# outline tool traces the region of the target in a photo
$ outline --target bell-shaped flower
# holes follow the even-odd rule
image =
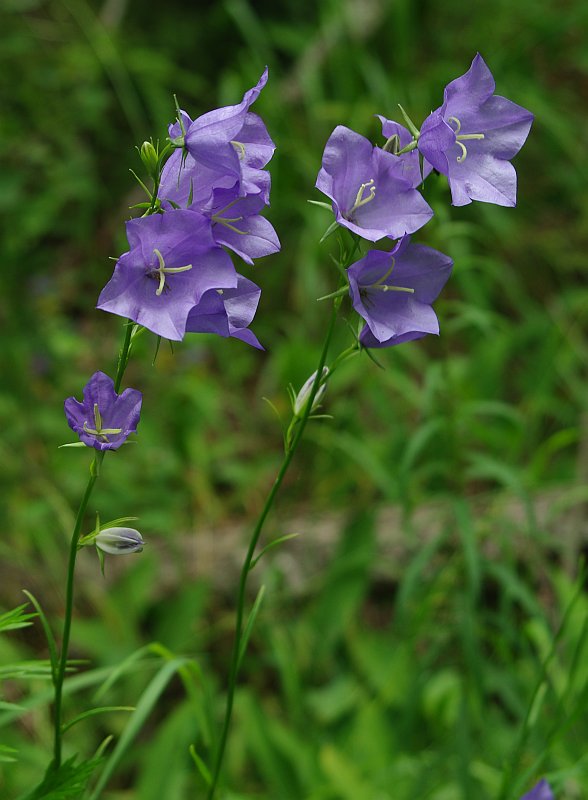
[[[214,289],[205,293],[198,304],[190,312],[186,326],[186,333],[214,333],[223,337],[232,337],[237,338],[258,349],[264,349],[253,332],[248,329],[253,319],[260,299],[261,289],[251,281],[239,274],[236,288],[226,289]]]
[[[112,555],[122,555],[137,552],[141,552],[145,543],[140,533],[135,529],[123,527],[112,527],[101,530],[91,541],[102,551]]]
[[[195,160],[211,168],[237,177],[241,177],[241,163],[260,168],[269,162],[275,147],[261,118],[249,111],[250,106],[254,103],[267,81],[268,73],[267,67],[256,85],[244,93],[242,101],[238,104],[221,108],[205,113],[187,125],[186,116],[182,119],[185,132],[183,139],[185,147]],[[171,127],[170,138],[177,139],[183,134],[179,123]]]
[[[468,72],[449,83],[444,92],[444,103],[423,122],[418,141],[418,149],[435,169],[448,177],[453,205],[460,206],[475,200],[506,206],[516,206],[517,174],[510,161],[519,151],[527,138],[533,119],[533,114],[524,108],[494,93],[495,83],[492,74],[481,56],[477,53]]]
[[[433,211],[409,180],[403,177],[404,170],[401,160],[392,154],[372,145],[365,137],[343,126],[338,126],[331,135],[326,145],[316,187],[331,199],[336,221],[369,241],[376,241],[384,237],[397,238],[417,230],[432,217]]]
[[[542,779],[536,786],[519,799],[522,800],[555,800],[555,797],[548,783],[545,779]]]
[[[73,397],[66,398],[64,405],[65,413],[69,426],[76,432],[83,443],[98,450],[116,450],[124,443],[130,434],[135,432],[139,421],[143,394],[137,390],[129,388],[123,391],[120,395],[115,392],[113,379],[99,371],[94,374],[83,389],[83,399],[81,403]]]
[[[176,210],[128,221],[127,232],[130,249],[118,261],[112,278],[101,292],[97,307],[101,309],[130,319],[163,337],[177,341],[183,339],[188,314],[208,290],[237,287],[237,274],[230,258],[224,250],[216,245],[212,236],[210,221],[207,217],[188,210]]]
[[[438,318],[431,306],[450,276],[453,262],[449,257],[427,246],[410,243],[410,237],[404,237],[391,252],[372,250],[364,257],[349,267],[347,271],[353,307],[367,323],[360,335],[360,343],[366,347],[387,347],[439,332]]]

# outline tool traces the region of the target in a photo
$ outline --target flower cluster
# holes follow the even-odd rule
[[[316,187],[331,200],[336,222],[371,243],[385,238],[397,240],[392,250],[372,250],[347,269],[349,291],[354,308],[365,322],[358,341],[365,347],[387,347],[439,332],[437,317],[431,306],[451,274],[452,260],[432,248],[412,243],[410,236],[422,227],[434,214],[418,189],[433,169],[447,176],[454,206],[477,200],[508,206],[516,204],[516,174],[510,160],[524,144],[534,117],[529,111],[494,93],[495,82],[482,57],[476,54],[469,71],[446,86],[443,104],[426,119],[419,130],[401,108],[409,128],[380,116],[385,143],[381,147],[372,145],[365,137],[341,125],[335,128],[326,145]]]
[[[211,111],[193,120],[182,110],[169,130],[172,153],[160,170],[156,151],[154,157],[156,190],[145,215],[127,222],[129,249],[118,260],[112,277],[100,294],[97,308],[125,317],[167,339],[178,341],[188,332],[212,332],[225,337],[232,336],[260,349],[260,343],[248,327],[252,320],[259,300],[260,288],[237,272],[227,250],[231,250],[250,265],[257,258],[277,252],[280,246],[274,227],[260,214],[269,203],[270,175],[264,168],[272,157],[275,147],[261,118],[249,110],[267,81],[267,68],[255,87],[245,93],[240,103]]]

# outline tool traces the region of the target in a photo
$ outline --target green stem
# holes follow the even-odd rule
[[[98,451],[94,456],[90,468],[90,477],[79,507],[70,544],[66,586],[66,603],[63,627],[61,651],[58,667],[54,679],[55,696],[54,701],[54,756],[53,767],[57,770],[61,766],[62,744],[62,703],[63,685],[66,669],[72,620],[74,575],[78,544],[85,512],[104,457],[105,451]]]
[[[240,575],[237,605],[237,614],[229,677],[224,721],[216,757],[212,781],[207,796],[208,800],[214,800],[224,757],[232,715],[236,687],[238,678],[247,580],[257,545],[265,522],[303,434],[321,379],[342,298],[336,297],[329,326],[316,372],[316,377],[303,415],[300,419],[298,427],[290,445],[287,449],[281,465],[254,529]]]
[[[54,756],[52,764],[53,769],[58,770],[62,762],[63,712],[62,704],[63,696],[63,686],[67,665],[73,610],[74,576],[79,541],[85,513],[105,455],[105,451],[96,451],[90,466],[90,476],[78,510],[70,543],[66,582],[66,595],[61,648],[59,660],[53,679],[54,687]],[[114,384],[115,392],[119,392],[126,367],[130,356],[132,336],[136,326],[127,322],[125,326],[125,336],[119,356],[116,376]]]

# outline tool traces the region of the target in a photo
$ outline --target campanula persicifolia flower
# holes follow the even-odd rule
[[[385,347],[416,339],[431,333],[438,334],[439,328],[437,316],[431,306],[449,277],[453,262],[449,257],[427,246],[411,243],[408,235],[400,241],[391,252],[372,250],[364,257],[349,267],[347,271],[353,307],[367,323],[360,335],[360,342],[367,347]]]
[[[331,135],[326,145],[316,187],[332,200],[333,209],[337,222],[370,241],[376,241],[384,237],[397,238],[417,230],[432,217],[433,211],[420,194],[403,175],[404,170],[401,160],[396,156],[372,145],[365,137],[343,126],[338,126]]]
[[[119,555],[137,552],[141,552],[145,543],[140,533],[135,529],[123,527],[112,527],[100,531],[92,541],[98,548],[107,553],[113,555]]]
[[[481,56],[477,53],[468,72],[449,83],[444,92],[444,103],[423,122],[418,140],[418,149],[434,168],[448,177],[453,205],[460,206],[475,200],[506,206],[516,206],[517,174],[510,161],[518,152],[527,138],[533,119],[533,114],[524,108],[494,93],[495,83],[492,74]]]
[[[241,162],[258,169],[268,163],[274,151],[275,147],[261,118],[249,111],[250,106],[255,102],[267,81],[268,73],[267,67],[256,85],[245,93],[241,102],[235,105],[223,107],[206,113],[186,125],[187,115],[182,118],[185,131],[183,142],[185,147],[195,160],[215,170],[238,177],[241,175]],[[178,139],[182,134],[180,124],[175,124],[170,130],[170,139]]]
[[[293,408],[293,412],[296,417],[301,416],[305,409],[313,387],[317,373],[315,370],[305,382],[294,399]],[[325,365],[322,370],[321,379],[318,390],[315,395],[311,409],[311,413],[317,409],[326,391],[327,387],[326,379],[329,373],[329,368]]]
[[[98,450],[116,450],[124,443],[130,434],[135,432],[139,421],[143,394],[137,390],[128,388],[119,395],[115,392],[113,380],[103,372],[97,371],[83,389],[83,399],[81,403],[73,397],[66,398],[64,408],[68,424],[76,432],[83,443]]]
[[[205,292],[211,290],[237,287],[237,274],[229,256],[222,248],[216,245],[212,236],[210,219],[190,210],[175,210],[170,212],[127,221],[127,236],[131,249],[121,256],[110,281],[101,292],[97,307],[101,309],[130,319],[163,337],[177,341],[183,338],[189,311],[198,303]]]
[[[536,786],[519,799],[522,800],[555,800],[555,797],[548,783],[545,779],[542,779]]]
[[[258,349],[264,349],[253,332],[248,328],[254,317],[260,299],[261,291],[257,284],[238,274],[238,282],[236,287],[231,289],[214,289],[205,293],[198,304],[190,312],[186,326],[186,333],[214,333],[223,337],[232,337],[237,338]]]

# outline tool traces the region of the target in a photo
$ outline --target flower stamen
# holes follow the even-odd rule
[[[245,147],[243,143],[237,141],[231,140],[231,142],[230,142],[235,148],[238,151],[240,159],[244,159],[246,151],[245,152]]]
[[[359,208],[365,205],[373,200],[376,194],[376,190],[373,177],[367,182],[361,184],[356,196],[355,201],[352,207],[348,212],[348,216],[350,216]],[[364,191],[369,188],[369,195],[364,198]]]
[[[467,151],[466,147],[462,142],[465,140],[481,140],[485,138],[485,135],[481,133],[465,134],[460,134],[461,126],[460,120],[456,116],[451,116],[447,119],[448,123],[454,122],[456,126],[454,132],[456,136],[456,143],[461,149],[461,155],[457,156],[457,162],[461,163],[467,158]]]
[[[95,402],[93,407],[94,417],[94,422],[95,428],[90,428],[86,420],[82,425],[84,432],[101,438],[103,441],[108,442],[108,435],[116,435],[122,433],[122,428],[102,428],[102,418],[97,404]]]
[[[166,267],[164,259],[160,251],[155,247],[154,252],[159,262],[159,266],[157,269],[149,268],[147,272],[148,276],[159,280],[159,284],[156,293],[157,297],[161,295],[166,287],[166,275],[188,271],[188,270],[192,269],[192,264],[179,267]]]

